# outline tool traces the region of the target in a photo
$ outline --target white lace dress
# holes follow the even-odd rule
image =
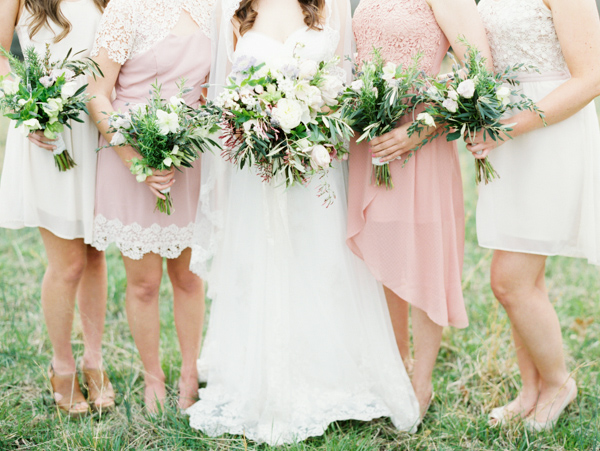
[[[481,187],[477,211],[477,228],[479,243],[482,247],[518,252],[546,255],[558,255],[587,258],[591,263],[600,264],[600,133],[596,111],[592,103],[570,118],[557,124],[528,133],[504,144],[491,152],[489,158],[501,178]],[[536,101],[541,100],[571,77],[555,30],[552,14],[542,0],[482,0],[478,7],[488,34],[496,69],[503,70],[506,66],[521,63],[536,66],[542,74],[524,71],[520,78],[523,93]]]
[[[190,91],[183,96],[189,105],[197,106],[201,97],[202,85],[206,82],[211,63],[211,46],[209,24],[213,0],[112,0],[106,10],[96,40],[93,56],[104,48],[110,58],[122,66],[115,85],[116,97],[112,105],[115,110],[127,111],[130,104],[146,103],[152,83],[158,82],[162,87],[162,97],[167,99],[178,92],[177,83],[184,77]],[[196,162],[193,168],[186,168],[175,174],[176,182],[171,190],[175,211],[170,215],[155,211],[156,198],[144,183],[138,183],[112,148],[105,148],[99,152],[94,228],[94,246],[103,251],[113,241],[125,257],[140,259],[146,254],[152,252],[167,258],[177,258],[183,250],[191,246],[200,187],[200,163]],[[198,25],[198,30],[193,34],[181,35],[174,29],[185,10]],[[100,146],[107,145],[102,137]]]
[[[317,183],[284,190],[265,183],[253,172],[246,170],[233,172],[228,189],[227,214],[223,225],[222,240],[207,277],[210,296],[213,300],[206,340],[199,365],[201,377],[207,380],[207,386],[199,392],[200,400],[188,410],[191,426],[213,437],[226,433],[244,435],[249,439],[274,445],[294,442],[322,434],[331,422],[348,419],[367,420],[389,416],[398,429],[411,430],[418,420],[418,405],[397,349],[383,292],[364,264],[345,245],[347,206],[345,168],[338,166],[330,171],[328,181],[338,196],[333,205],[326,209],[317,194]],[[321,60],[333,57],[340,38],[339,25],[332,24],[331,17],[339,9],[350,11],[346,0],[327,1],[329,23],[321,32],[303,27],[293,32],[284,43],[251,29],[238,41],[234,58],[254,57],[258,62],[291,56],[296,47],[301,57]],[[192,268],[200,272],[201,265]]]
[[[94,209],[98,131],[90,117],[82,113],[83,123],[71,122],[72,129],[66,127],[62,135],[69,152],[78,166],[66,172],[59,172],[54,163],[53,153],[32,144],[12,122],[8,131],[2,176],[0,182],[0,227],[15,229],[26,227],[43,227],[62,239],[83,238],[87,244],[92,242]],[[56,44],[53,40],[62,31],[54,23],[43,27],[33,37],[29,36],[30,13],[24,8],[16,29],[22,49],[34,46],[37,52],[43,55],[46,49],[46,42],[50,44],[52,58],[63,59],[71,48],[76,52],[82,50],[80,57],[88,56],[93,45],[94,36],[102,14],[92,0],[82,0],[75,2],[61,2],[60,9],[72,26],[70,33]],[[79,82],[82,86],[86,81],[84,77]]]

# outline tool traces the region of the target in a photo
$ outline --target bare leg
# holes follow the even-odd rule
[[[440,348],[442,339],[443,327],[432,321],[426,313],[422,310],[413,306],[412,311],[413,336],[414,344],[414,369],[412,379],[412,384],[421,408],[421,416],[422,418],[425,414],[432,395],[432,375]]]
[[[176,259],[168,260],[167,264],[169,277],[173,285],[174,301],[174,317],[179,340],[182,358],[182,364],[179,388],[179,407],[183,409],[190,407],[196,400],[199,385],[197,367],[197,360],[199,356],[204,318],[204,290],[203,281],[189,270],[191,250],[187,249]]]
[[[157,403],[163,406],[166,397],[165,378],[160,362],[159,353],[160,326],[159,313],[159,291],[162,274],[162,257],[156,254],[151,253],[146,255],[140,260],[133,260],[127,257],[123,256],[124,263],[127,276],[126,308],[130,329],[144,367],[145,393],[145,404],[148,411],[154,414],[157,410]]]
[[[397,345],[405,366],[409,373],[412,369],[412,362],[410,350],[409,312],[409,304],[398,296],[391,290],[384,286],[384,290],[391,318]]]
[[[48,264],[43,280],[41,294],[42,306],[49,336],[53,349],[53,366],[55,374],[62,375],[75,373],[76,367],[72,351],[71,336],[74,315],[76,291],[85,268],[86,257],[85,250],[85,245],[81,239],[67,240],[57,237],[46,229],[39,228],[47,254]],[[71,411],[88,411],[87,403],[81,403],[72,407]]]
[[[491,283],[495,296],[505,309],[510,318],[518,345],[519,366],[522,373],[524,386],[518,404],[513,402],[511,409],[516,414],[527,415],[528,410],[536,409],[537,420],[543,421],[552,415],[552,406],[557,407],[568,394],[565,385],[569,378],[564,358],[561,330],[557,315],[549,300],[543,279],[546,256],[500,251],[495,251],[492,263]],[[536,378],[539,385],[539,399],[535,394]],[[532,366],[536,368],[538,380]]]
[[[87,264],[77,292],[77,297],[82,324],[85,349],[83,359],[84,367],[92,369],[102,368],[102,357],[101,344],[105,321],[107,297],[107,272],[104,252],[99,251],[90,246],[86,246]]]

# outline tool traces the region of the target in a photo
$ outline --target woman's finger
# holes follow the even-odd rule
[[[152,193],[157,197],[164,200],[166,197],[156,189],[149,185],[148,186],[149,188]]]
[[[151,183],[160,183],[165,184],[170,182],[174,178],[174,174],[169,174],[164,176],[160,175],[153,175],[146,178],[146,182]]]

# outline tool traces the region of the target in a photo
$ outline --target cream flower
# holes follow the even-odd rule
[[[176,133],[180,127],[178,115],[175,113],[168,113],[162,110],[157,110],[156,114],[157,116],[157,123],[159,127],[159,133],[163,135],[167,135],[169,133]]]
[[[461,96],[467,99],[468,99],[472,98],[475,92],[475,83],[473,80],[469,79],[460,83],[457,89],[457,93]]]
[[[417,121],[419,121],[430,127],[434,127],[436,125],[434,120],[432,116],[428,113],[423,112],[425,113],[420,113],[417,117]]]
[[[298,101],[284,98],[278,101],[276,106],[272,111],[272,120],[276,122],[287,134],[301,123],[303,115],[303,109],[301,105]]]

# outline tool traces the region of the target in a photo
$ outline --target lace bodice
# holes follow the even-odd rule
[[[384,59],[399,64],[410,64],[414,55],[419,52],[423,53],[422,68],[429,73],[436,73],[449,46],[448,42],[438,24],[430,7],[425,0],[362,0],[354,13],[353,27],[357,48],[359,62],[369,58],[373,47],[381,48]]]
[[[491,49],[495,67],[497,71],[504,70],[506,67],[521,63],[535,66],[541,73],[556,72],[568,72],[568,68],[563,55],[561,46],[556,33],[552,13],[542,0],[482,0],[478,6],[481,17],[485,26]],[[524,66],[523,71],[529,71]]]
[[[214,0],[111,0],[104,14],[97,34],[92,56],[96,56],[101,48],[105,48],[112,60],[122,65],[129,59],[148,50],[155,44],[166,38],[177,23],[183,10],[187,11],[198,25],[206,36],[210,37],[210,22]]]

